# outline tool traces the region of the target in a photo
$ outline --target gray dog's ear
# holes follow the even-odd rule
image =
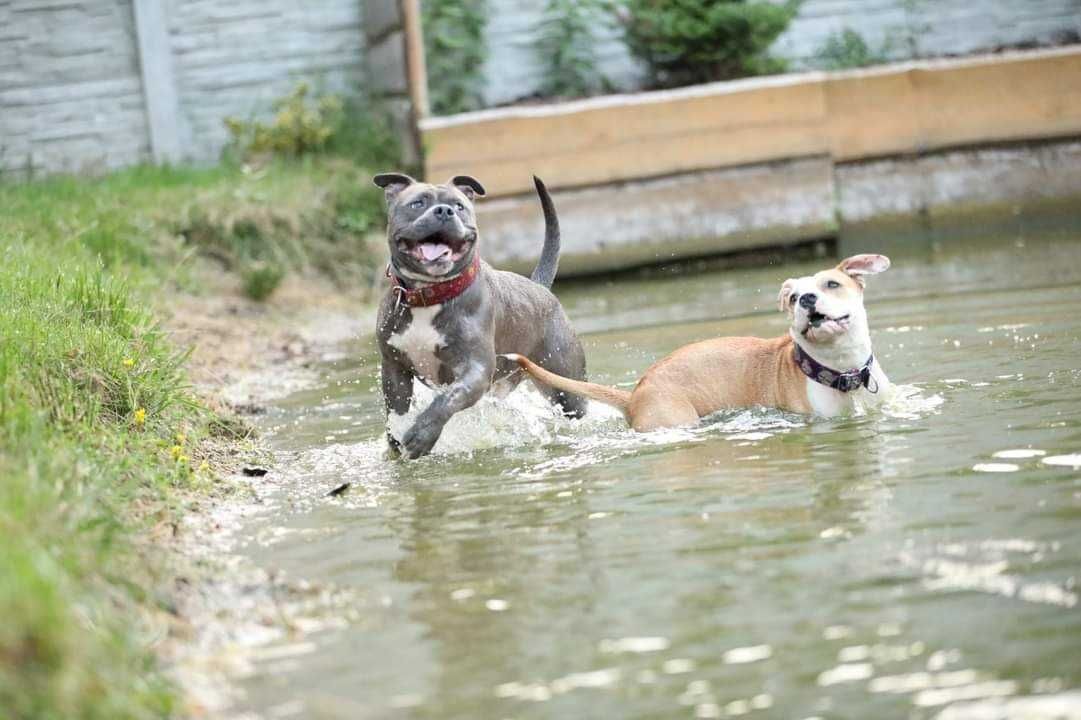
[[[448,183],[455,186],[472,201],[478,196],[482,197],[486,195],[486,191],[479,181],[470,176],[460,175],[452,178]]]
[[[374,175],[373,180],[374,184],[384,189],[386,201],[389,203],[403,190],[410,185],[416,182],[413,178],[407,175],[399,173],[385,173]]]

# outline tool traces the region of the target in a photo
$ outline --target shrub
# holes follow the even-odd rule
[[[671,87],[779,72],[785,70],[785,62],[768,56],[768,48],[786,28],[793,17],[797,7],[794,1],[784,5],[740,0],[624,0],[621,9],[627,43],[632,53],[646,64],[656,87]]]
[[[285,269],[278,263],[271,261],[253,261],[241,271],[243,288],[245,294],[253,300],[260,301],[267,299],[279,285],[285,276]]]
[[[480,90],[484,62],[487,52],[485,33],[488,13],[486,0],[424,0],[422,10],[431,109],[436,115],[452,114],[481,108],[483,102]]]
[[[310,89],[307,83],[299,83],[290,94],[275,103],[276,113],[270,125],[257,120],[243,121],[233,117],[227,117],[224,122],[231,135],[233,146],[243,155],[266,153],[296,156],[321,150],[326,146],[342,122],[343,102],[339,96],[327,95],[315,100],[308,99]]]
[[[830,35],[815,56],[817,66],[827,70],[838,70],[863,67],[886,62],[886,49],[885,45],[878,53],[872,51],[860,34],[850,28],[846,28],[842,31]]]
[[[385,223],[385,207],[382,192],[370,183],[370,171],[341,158],[323,157],[289,161],[272,161],[256,173],[237,172],[231,181],[208,189],[189,199],[185,207],[169,219],[170,235],[181,239],[183,246],[218,263],[223,269],[238,274],[244,292],[255,300],[266,299],[289,272],[317,270],[341,285],[364,286],[374,278],[379,260],[371,254],[364,237]]]
[[[549,97],[580,97],[593,94],[608,87],[608,82],[596,69],[593,29],[607,20],[605,11],[609,4],[606,0],[547,0],[537,50],[539,58],[544,68],[544,79],[540,91],[542,95]]]

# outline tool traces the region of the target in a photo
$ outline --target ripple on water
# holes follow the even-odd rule
[[[923,576],[923,586],[932,591],[976,591],[1020,600],[1025,602],[1071,608],[1078,604],[1079,598],[1066,582],[1059,584],[1047,581],[1027,581],[1021,576],[1008,573],[1012,563],[1007,553],[1019,553],[1029,555],[1030,562],[1042,559],[1047,553],[1056,552],[1061,548],[1057,543],[1040,543],[1018,539],[988,540],[970,545],[954,543],[938,547],[936,555],[921,560],[909,553],[902,553],[900,561],[911,567],[919,568]]]
[[[1010,449],[994,452],[993,457],[999,459],[1028,459],[1045,456],[1047,451],[1035,449]]]
[[[1081,468],[1081,453],[1072,453],[1063,455],[1044,457],[1041,461],[1043,464],[1060,467],[1069,467],[1075,469]]]
[[[976,472],[989,473],[1003,473],[1016,472],[1021,468],[1018,465],[1010,463],[978,463],[972,466],[972,470]]]
[[[949,706],[936,716],[937,720],[1081,720],[1081,691],[1070,691],[1051,695],[1008,698],[997,698],[957,703]]]
[[[658,636],[647,636],[645,637],[628,637],[616,639],[604,639],[599,644],[599,650],[604,653],[648,653],[666,650],[670,647],[670,642],[667,638]]]

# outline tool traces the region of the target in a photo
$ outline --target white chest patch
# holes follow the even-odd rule
[[[855,407],[854,400],[856,393],[842,393],[819,383],[809,378],[805,378],[806,388],[808,400],[815,415],[828,418],[850,413]]]
[[[439,304],[426,307],[411,308],[412,319],[410,324],[403,332],[392,334],[387,342],[403,352],[408,358],[418,376],[429,385],[439,385],[439,372],[441,364],[436,353],[445,344],[443,335],[436,329],[432,322],[443,306]]]

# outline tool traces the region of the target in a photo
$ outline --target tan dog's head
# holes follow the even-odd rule
[[[826,345],[834,344],[851,335],[867,336],[867,320],[863,302],[863,294],[866,276],[880,273],[890,268],[890,261],[886,256],[874,254],[860,254],[845,259],[834,268],[822,271],[810,276],[788,279],[783,284],[778,297],[779,309],[789,314],[793,333],[813,344]]]

